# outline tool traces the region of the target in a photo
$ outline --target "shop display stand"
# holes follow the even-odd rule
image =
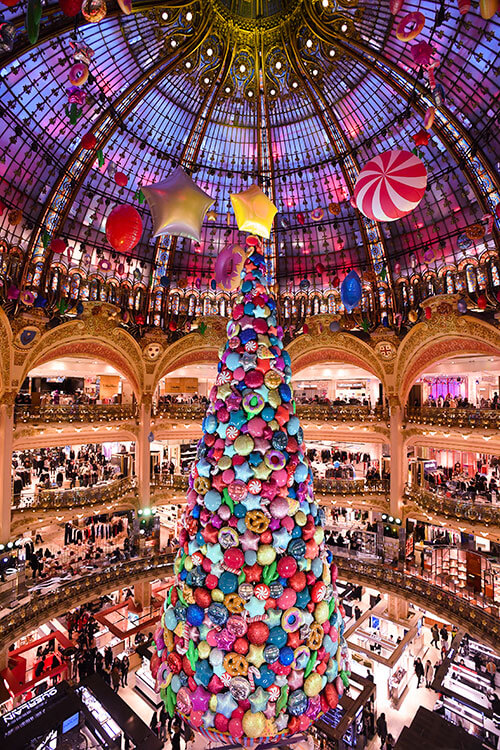
[[[274,750],[274,748],[287,748],[290,746],[302,741],[307,741],[307,734],[300,734],[291,737],[285,738],[275,741],[265,742],[255,747],[254,750]],[[210,748],[212,750],[242,750],[243,746],[239,743],[219,745]]]

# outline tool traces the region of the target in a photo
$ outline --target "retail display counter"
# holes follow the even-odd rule
[[[148,702],[152,704],[156,709],[160,708],[162,704],[162,700],[155,689],[155,681],[151,673],[149,661],[146,657],[143,657],[142,665],[135,671],[135,689],[147,698]]]

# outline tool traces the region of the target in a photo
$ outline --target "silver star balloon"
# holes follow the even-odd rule
[[[155,237],[160,237],[168,234],[189,238],[195,241],[200,241],[201,228],[206,213],[213,201],[212,197],[203,191],[181,167],[177,167],[163,182],[141,187],[149,206],[153,222],[153,232]]]

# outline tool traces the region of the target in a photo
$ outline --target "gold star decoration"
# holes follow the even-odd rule
[[[274,218],[277,212],[277,208],[262,190],[256,185],[252,185],[246,190],[240,193],[230,195],[231,201],[239,230],[251,233],[258,236],[268,239]]]

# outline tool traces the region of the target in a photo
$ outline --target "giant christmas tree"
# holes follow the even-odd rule
[[[323,713],[336,705],[347,681],[348,653],[343,636],[344,622],[335,584],[336,568],[324,544],[323,514],[314,501],[312,475],[306,459],[302,431],[292,398],[290,357],[282,347],[282,331],[277,324],[276,304],[265,284],[265,263],[259,239],[252,237],[249,243],[239,294],[227,330],[228,338],[219,365],[191,474],[175,566],[176,580],[166,601],[160,627],[155,636],[156,650],[151,667],[170,715],[176,712],[206,737],[247,747],[304,730]]]

